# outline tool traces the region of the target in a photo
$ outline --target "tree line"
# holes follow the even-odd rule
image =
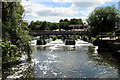
[[[59,19],[61,20],[57,23],[53,22],[39,21],[38,20],[36,21],[37,22],[31,21],[29,26],[27,27],[30,28],[30,30],[49,30],[62,29],[68,30],[69,29],[69,25],[72,24],[83,24],[83,22],[81,18],[80,19],[76,19],[74,18],[70,20],[66,19]]]

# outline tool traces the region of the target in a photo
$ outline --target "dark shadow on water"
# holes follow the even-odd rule
[[[41,50],[45,51],[46,50],[46,46],[42,47],[43,46],[37,46],[37,50],[38,50],[42,51]]]
[[[93,63],[97,63],[95,65],[97,66],[102,65],[106,66],[106,63],[110,65],[110,66],[114,66],[118,71],[118,76],[120,79],[120,54],[109,52],[101,52],[95,53],[94,51],[95,47],[91,46],[89,46],[88,49],[88,53],[87,53],[89,58],[93,61],[95,62]]]

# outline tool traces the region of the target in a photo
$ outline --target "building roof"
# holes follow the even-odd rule
[[[84,25],[79,24],[81,25],[76,24],[78,25],[69,25],[69,27],[82,27]]]
[[[82,24],[84,25],[80,24],[76,24],[78,25],[69,25],[69,27],[79,27],[88,26],[88,24]]]

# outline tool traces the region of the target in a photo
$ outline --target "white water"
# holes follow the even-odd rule
[[[118,72],[117,74],[117,69],[114,68],[116,67],[112,65],[112,66],[108,63],[103,61],[105,60],[97,53],[97,48],[99,47],[94,46],[90,43],[80,40],[76,40],[76,44],[74,45],[65,45],[65,43],[61,40],[59,39],[54,41],[48,41],[50,42],[45,45],[36,45],[36,41],[38,40],[34,40],[31,42],[34,47],[34,50],[32,59],[32,63],[30,64],[32,67],[34,71],[29,72],[26,75],[33,73],[35,78],[108,78],[112,77],[113,78],[117,78]],[[8,78],[18,78],[25,75],[23,73],[25,70],[29,70],[28,64],[27,63],[23,63],[17,66],[21,67],[19,68],[14,67],[12,68],[13,72],[15,70],[17,71],[13,74],[8,76]],[[93,52],[91,52],[88,50],[90,46],[95,47],[95,48]]]
[[[46,41],[50,43],[48,43],[44,46],[54,45],[55,47],[55,45],[60,46],[65,46],[65,43],[60,39],[56,39],[58,40],[52,41],[50,38],[49,42],[47,39]],[[76,42],[75,46],[93,46],[92,43],[89,43],[79,39],[74,42]],[[36,45],[37,40],[33,40],[32,42],[31,40],[31,45]],[[69,46],[70,46],[70,45],[69,44]]]

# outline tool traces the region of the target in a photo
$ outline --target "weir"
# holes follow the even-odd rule
[[[92,35],[87,31],[68,31],[70,30],[64,31],[55,31],[49,30],[51,31],[39,30],[31,30],[33,31],[29,31],[29,35],[35,36],[48,35],[89,35],[87,36]]]

